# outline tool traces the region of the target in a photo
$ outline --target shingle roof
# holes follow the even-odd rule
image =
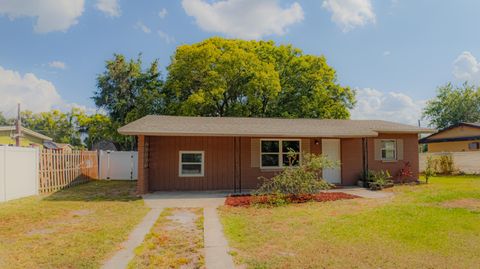
[[[25,127],[21,127],[21,132],[25,134],[32,135],[30,136],[36,137],[40,139],[50,141],[54,139],[34,131],[26,128]],[[17,127],[13,126],[0,126],[0,131],[15,131]]]
[[[118,129],[119,133],[126,135],[137,135],[196,136],[252,136],[256,137],[265,136],[288,137],[372,137],[379,135],[377,133],[430,133],[435,130],[397,123],[378,120],[332,120],[308,119],[253,118],[223,117],[198,117],[168,116],[150,115],[130,123]]]

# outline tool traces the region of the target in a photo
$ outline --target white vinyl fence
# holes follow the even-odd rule
[[[99,158],[99,178],[102,179],[127,180],[136,180],[138,175],[137,171],[138,169],[137,165],[138,163],[138,152],[134,151],[100,151]]]
[[[434,156],[451,155],[453,159],[453,163],[456,170],[468,174],[480,174],[480,151],[474,152],[460,152],[438,153],[420,153],[419,160],[420,171],[423,172],[425,168],[428,155],[429,156]]]
[[[39,151],[35,148],[14,147],[8,146],[0,146],[0,202],[38,194],[39,192],[39,175],[38,171],[39,165]]]

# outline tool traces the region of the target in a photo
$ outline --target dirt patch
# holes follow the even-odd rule
[[[35,229],[31,230],[25,234],[28,236],[41,235],[51,234],[55,232],[55,230],[53,229],[43,228],[45,229]]]
[[[441,206],[448,208],[462,208],[474,211],[480,211],[480,199],[468,198],[464,198],[466,199],[461,199],[453,200],[441,203]]]
[[[86,209],[82,210],[76,210],[69,212],[74,216],[84,216],[92,214],[95,211],[91,210]]]

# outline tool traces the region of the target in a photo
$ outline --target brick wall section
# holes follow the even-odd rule
[[[141,135],[142,136],[138,136],[138,171],[137,190],[137,194],[144,194],[148,192],[149,191],[148,184],[148,168],[145,168],[144,162],[149,160],[144,160],[145,142],[145,136]]]
[[[342,178],[342,185],[355,185],[360,178],[363,172],[363,158],[362,138],[351,138],[349,139],[341,139],[341,156]]]
[[[377,137],[368,139],[368,147],[369,151],[368,154],[369,160],[368,164],[370,170],[388,170],[393,177],[396,177],[401,169],[404,167],[405,162],[410,162],[412,172],[415,179],[418,179],[419,173],[419,163],[418,140],[418,134],[381,134]],[[403,139],[403,143],[404,153],[403,160],[391,162],[375,161],[374,150],[374,139]]]

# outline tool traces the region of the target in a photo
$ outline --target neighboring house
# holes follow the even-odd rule
[[[441,130],[437,132],[419,140],[419,143],[423,144],[427,144],[427,152],[453,152],[476,151],[480,151],[480,123],[460,123]]]
[[[67,143],[59,143],[51,141],[47,141],[43,144],[45,149],[52,149],[66,152],[70,152],[74,150],[73,146]]]
[[[325,154],[331,159],[341,162],[340,168],[323,170],[323,176],[328,182],[340,185],[355,185],[357,181],[366,170],[388,170],[395,176],[408,161],[414,176],[418,176],[419,159],[418,148],[418,133],[433,132],[429,129],[390,122],[373,120],[337,120],[205,117],[151,116],[146,116],[118,129],[121,134],[138,136],[138,192],[182,190],[226,190],[253,189],[261,183],[260,176],[271,177],[288,164],[287,151],[293,151],[299,156],[305,153]]]
[[[21,134],[20,145],[23,147],[38,147],[43,148],[43,144],[48,141],[52,141],[52,138],[41,134],[21,126]],[[0,126],[0,145],[15,145],[15,126]]]

